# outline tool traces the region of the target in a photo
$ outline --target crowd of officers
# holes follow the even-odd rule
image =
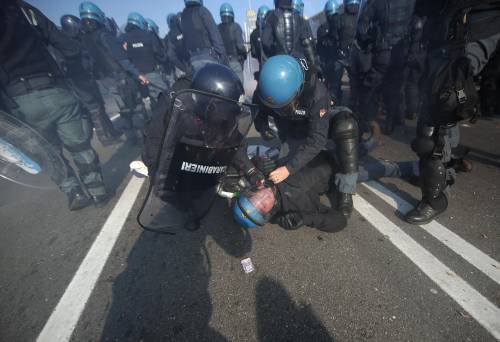
[[[488,96],[499,91],[499,1],[462,0],[458,1],[437,0],[432,2],[413,0],[328,0],[324,8],[325,22],[319,27],[315,38],[303,13],[304,5],[301,0],[275,0],[275,8],[260,7],[257,14],[257,25],[250,37],[251,56],[258,60],[260,67],[255,77],[259,84],[252,100],[259,108],[254,126],[266,141],[279,137],[288,154],[287,161],[266,175],[275,185],[310,167],[310,163],[321,153],[329,153],[337,166],[331,178],[337,189],[336,209],[347,217],[351,214],[359,171],[359,153],[369,140],[378,142],[382,131],[389,135],[405,130],[405,119],[419,119],[417,137],[411,145],[419,158],[419,170],[422,201],[406,218],[409,223],[426,223],[444,211],[448,205],[446,191],[454,181],[454,165],[464,157],[454,153],[459,144],[457,122],[464,119],[475,119],[478,114],[473,103],[477,95],[472,77],[480,77],[481,109],[486,114],[499,113],[498,96]],[[69,151],[77,167],[81,183],[68,162],[68,177],[58,182],[59,188],[67,194],[71,211],[91,204],[103,205],[109,198],[104,185],[98,156],[90,144],[93,127],[100,142],[105,145],[121,142],[123,132],[131,143],[137,143],[150,117],[142,99],[149,98],[154,112],[158,95],[172,88],[177,80],[188,78],[209,64],[227,65],[243,83],[243,66],[248,54],[241,27],[236,23],[233,9],[227,2],[221,5],[219,26],[201,0],[185,0],[183,12],[167,15],[168,34],[161,39],[157,24],[135,12],[129,14],[123,34],[96,4],[85,1],[79,7],[79,17],[67,14],[61,18],[60,30],[37,9],[21,0],[4,0],[0,6],[0,80],[2,108],[18,117],[45,135],[54,145]],[[114,100],[124,124],[118,130],[109,118],[109,98]],[[343,86],[348,75],[349,96],[345,99]],[[382,130],[378,115],[383,111],[387,114]],[[274,119],[277,131],[270,126],[270,118]]]

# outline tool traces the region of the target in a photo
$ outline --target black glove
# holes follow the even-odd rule
[[[276,137],[276,135],[274,131],[270,128],[266,128],[261,132],[260,133],[261,135],[264,140],[267,141],[274,140]]]
[[[265,177],[263,173],[257,168],[256,167],[247,171],[245,175],[250,184],[253,189],[261,187],[264,183],[265,181]]]
[[[303,221],[302,216],[300,213],[296,212],[292,212],[283,215],[278,218],[278,221],[279,225],[285,229],[290,230],[295,230],[303,226],[304,225]]]
[[[276,162],[274,160],[264,157],[258,156],[254,156],[251,160],[252,162],[258,170],[266,176],[267,176],[273,171],[277,168]]]

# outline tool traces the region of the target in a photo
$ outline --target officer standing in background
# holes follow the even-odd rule
[[[164,38],[164,44],[166,48],[167,56],[167,63],[172,67],[172,72],[167,77],[170,83],[171,88],[174,82],[183,75],[189,72],[190,67],[189,56],[186,49],[184,41],[184,36],[182,33],[180,25],[180,14],[174,14],[172,13],[167,15],[167,23],[170,30]]]
[[[229,67],[237,74],[243,84],[243,66],[247,56],[247,52],[243,40],[243,33],[240,25],[234,22],[234,12],[232,6],[227,3],[223,3],[220,8],[221,23],[218,26],[224,44],[228,59]]]
[[[227,57],[223,41],[213,17],[207,8],[203,7],[203,0],[184,0],[185,7],[181,15],[181,31],[183,35],[185,47],[189,55],[190,63],[193,70],[196,71],[208,63],[227,63]]]
[[[258,60],[259,64],[259,70],[266,59],[266,56],[263,50],[262,41],[261,36],[262,38],[262,32],[266,16],[269,10],[268,6],[260,6],[257,13],[256,28],[252,32],[250,36],[251,53],[252,57]],[[258,75],[254,78],[258,79]]]
[[[262,35],[262,42],[265,54],[269,57],[283,54],[292,55],[298,58],[306,58],[309,65],[312,66],[316,64],[316,57],[311,29],[308,22],[299,14],[294,9],[293,4],[293,0],[275,0],[275,10],[271,11],[267,14]]]
[[[473,77],[479,74],[493,54],[500,40],[500,0],[488,1],[477,0],[455,1],[437,0],[432,2],[422,1],[417,2],[416,14],[427,18],[424,29],[424,40],[427,46],[426,65],[422,81],[422,112],[417,125],[417,136],[412,143],[412,148],[419,157],[420,179],[422,199],[418,205],[406,215],[406,221],[413,224],[426,224],[444,212],[448,206],[447,190],[455,181],[455,172],[453,168],[453,148],[457,148],[459,141],[459,131],[458,122],[464,120],[473,120],[477,115],[477,102],[478,98]]]
[[[123,48],[126,50],[128,58],[139,72],[144,75],[149,81],[147,85],[152,106],[155,107],[159,93],[168,89],[161,74],[160,66],[164,63],[165,59],[164,52],[160,41],[154,32],[147,31],[147,24],[145,19],[138,12],[131,12],[128,16],[125,32],[120,38]]]
[[[105,27],[105,15],[96,5],[87,1],[80,4],[80,14],[82,29],[82,42],[86,50],[94,61],[93,68],[93,72],[97,80],[101,94],[105,97],[108,94],[115,99],[120,110],[121,117],[125,120],[127,137],[133,143],[142,138],[142,134],[141,130],[144,124],[145,119],[141,104],[138,95],[138,90],[137,81],[146,86],[149,81],[131,62],[128,58],[126,52],[117,39]]]
[[[392,134],[397,125],[401,131],[404,127],[403,95],[404,71],[406,66],[408,49],[408,36],[415,5],[415,0],[372,0],[365,3],[359,17],[357,31],[357,41],[361,48],[366,52],[372,51],[371,68],[364,76],[361,87],[360,108],[362,119],[367,122],[374,121],[377,115],[379,98],[382,93],[387,114],[385,130],[387,134]]]
[[[302,0],[293,0],[293,7],[294,11],[302,17],[304,16],[304,4]]]
[[[98,139],[104,146],[120,142],[119,136],[122,134],[114,128],[113,124],[105,110],[104,101],[99,91],[98,86],[92,73],[92,60],[82,45],[82,61],[83,67],[86,72],[81,74],[76,74],[71,80],[74,84],[74,90],[79,98],[87,109]],[[71,38],[76,40],[81,46],[80,33],[80,19],[72,15],[63,15],[60,20],[63,32]]]
[[[37,9],[23,1],[5,0],[0,3],[0,92],[11,113],[35,129],[54,145],[55,149],[61,151],[60,157],[66,162],[68,176],[64,179],[53,179],[68,198],[69,210],[81,209],[92,202],[98,206],[104,205],[108,198],[104,183],[98,156],[90,144],[91,130],[88,120],[84,119],[81,104],[64,81],[64,76],[49,53],[46,44],[50,44],[65,57],[68,76],[85,72],[81,64],[81,52],[79,44],[65,35]],[[80,178],[91,198],[89,199],[83,190],[74,171],[62,154],[61,145],[69,151],[79,172]]]
[[[322,72],[324,77],[332,99],[336,98],[334,90],[335,62],[334,56],[336,55],[336,40],[330,27],[334,17],[339,15],[339,7],[335,0],[328,0],[325,5],[324,10],[326,21],[319,26],[317,32],[317,43],[316,47]]]
[[[268,59],[261,70],[257,92],[259,111],[254,123],[258,132],[265,132],[268,128],[267,116],[272,116],[278,129],[278,134],[282,144],[281,154],[285,159],[282,166],[270,173],[269,178],[275,183],[280,183],[300,170],[322,151],[328,151],[336,160],[339,167],[334,180],[338,192],[336,208],[348,217],[353,209],[352,195],[356,192],[356,184],[358,176],[358,138],[359,134],[357,123],[350,110],[345,107],[337,107],[331,108],[331,102],[327,89],[317,78],[317,74],[314,69],[308,69],[304,60],[298,61],[289,55],[278,55]]]

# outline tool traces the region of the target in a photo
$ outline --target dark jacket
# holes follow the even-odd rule
[[[154,33],[140,29],[134,26],[130,26],[127,30],[120,38],[123,47],[126,48],[128,58],[140,72],[144,74],[152,72],[156,70],[158,66],[162,64],[165,60],[164,52],[158,38]]]

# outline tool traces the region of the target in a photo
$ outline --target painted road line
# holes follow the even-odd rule
[[[500,284],[500,263],[475,247],[465,240],[436,221],[433,221],[429,223],[421,226],[427,232],[482,272],[498,284]],[[371,181],[363,184],[367,188],[391,206],[404,214],[411,210],[413,206],[379,182]]]
[[[116,114],[110,117],[110,120],[113,121],[119,118],[120,116],[119,112],[118,114]]]
[[[144,182],[145,178],[132,177],[126,187],[87,254],[78,269],[72,280],[52,313],[38,337],[36,341],[43,342],[56,342],[69,341],[72,334],[99,277],[128,216],[139,193]]]
[[[500,310],[443,263],[409,236],[401,229],[381,213],[368,202],[359,196],[354,196],[354,205],[356,210],[376,229],[387,238],[417,266],[421,270],[445,292],[452,298],[465,310],[481,325],[496,338],[500,340]]]

